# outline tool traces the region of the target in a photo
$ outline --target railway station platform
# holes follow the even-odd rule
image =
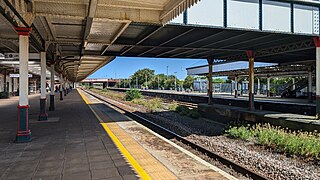
[[[1,134],[0,139],[0,180],[15,179],[112,179],[137,179],[138,177],[136,173],[126,161],[109,136],[105,132],[95,117],[86,106],[75,89],[73,92],[67,95],[63,101],[59,101],[58,96],[56,96],[56,111],[49,113],[49,122],[37,122],[39,113],[39,95],[31,95],[30,100],[29,119],[32,132],[33,140],[27,143],[14,143],[14,139],[17,125],[17,107],[18,99],[16,97],[0,101],[0,112],[1,116],[0,121],[1,124],[0,129]],[[50,118],[54,119],[50,122]]]
[[[31,142],[23,143],[15,143],[14,139],[17,127],[17,112],[18,97],[14,97],[0,101],[1,126],[0,127],[0,180],[19,179],[128,179],[189,179],[211,177],[217,179],[234,179],[234,178],[216,167],[209,166],[204,164],[199,160],[192,160],[191,156],[162,140],[157,140],[156,136],[151,135],[147,131],[143,132],[126,116],[104,105],[98,100],[80,90],[75,89],[60,101],[58,95],[55,96],[56,107],[56,111],[48,111],[49,121],[38,121],[39,109],[39,101],[40,95],[33,95],[29,96],[30,107],[29,110],[29,123],[33,138]],[[163,149],[158,151],[148,148],[143,144],[135,139],[134,135],[140,137],[149,138],[149,142]],[[130,134],[122,129],[126,126],[136,129]],[[168,156],[169,149],[173,149],[173,153]],[[165,156],[160,155],[167,152]]]

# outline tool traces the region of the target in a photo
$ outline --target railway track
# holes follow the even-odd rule
[[[84,91],[94,97],[114,108],[122,111],[126,113],[125,114],[139,123],[145,126],[163,136],[166,138],[171,139],[175,139],[179,141],[185,145],[190,147],[195,150],[211,158],[216,160],[229,167],[237,172],[242,174],[247,177],[257,180],[263,180],[268,178],[259,173],[253,171],[237,163],[233,162],[230,160],[216,153],[211,151],[206,148],[196,144],[179,135],[174,132],[163,127],[137,114],[129,111],[123,107],[115,103],[108,101],[108,98],[102,96],[86,90],[82,89]]]

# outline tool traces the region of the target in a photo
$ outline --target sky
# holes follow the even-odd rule
[[[118,57],[110,63],[101,68],[88,78],[127,78],[132,75],[139,69],[147,68],[155,70],[155,74],[162,74],[160,73],[167,74],[167,65],[168,67],[168,75],[174,75],[176,71],[177,79],[184,79],[187,75],[186,68],[194,66],[198,66],[207,64],[207,60],[203,59],[204,60],[194,59],[180,59],[148,58],[136,58],[122,57]]]

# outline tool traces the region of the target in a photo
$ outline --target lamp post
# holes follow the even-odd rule
[[[159,89],[159,74],[158,76],[158,91]]]
[[[166,66],[167,70],[167,80],[168,78],[168,70],[169,66]]]
[[[175,91],[177,91],[177,77],[176,76],[177,72],[174,72],[175,76]]]
[[[138,90],[138,77],[136,77],[136,87]]]
[[[148,83],[147,74],[145,74],[146,82],[146,89],[148,89]]]

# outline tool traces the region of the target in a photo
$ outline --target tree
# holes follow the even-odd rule
[[[135,83],[136,85],[136,79],[138,79],[138,84],[140,85],[144,85],[144,86],[148,85],[149,87],[149,84],[153,78],[154,74],[154,70],[153,70],[146,68],[145,69],[141,69],[137,71],[131,76],[131,79],[134,83],[135,81],[134,85]],[[148,84],[146,84],[146,81],[148,81]]]
[[[194,79],[192,76],[188,75],[185,79],[183,83],[183,87],[186,89],[191,89],[193,87]]]
[[[213,83],[224,83],[226,81],[221,78],[215,78],[214,80],[213,78]]]
[[[164,84],[164,88],[167,89],[174,89],[175,85],[175,76],[173,75],[169,75],[165,81]]]
[[[165,76],[167,75],[161,74],[157,74],[156,76],[155,74],[148,84],[149,88],[154,89],[158,89],[158,87],[160,88],[164,88],[164,83],[167,77]]]

